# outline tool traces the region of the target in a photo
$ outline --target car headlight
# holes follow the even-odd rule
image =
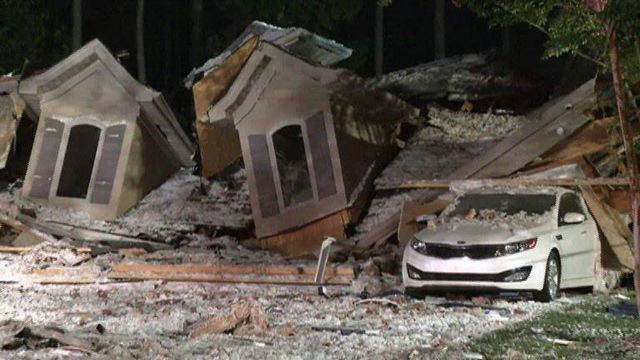
[[[535,248],[537,244],[537,238],[533,238],[522,241],[499,246],[497,248],[494,255],[496,257],[514,254],[518,253]]]
[[[413,238],[410,243],[411,248],[416,251],[424,255],[427,255],[427,247],[426,243],[416,238]]]

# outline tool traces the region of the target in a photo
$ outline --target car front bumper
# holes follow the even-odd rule
[[[543,290],[546,265],[549,252],[541,248],[532,249],[516,254],[486,259],[473,259],[464,257],[445,259],[427,256],[419,253],[407,246],[404,253],[402,270],[403,274],[403,282],[406,287],[417,288],[476,289],[517,291],[522,290],[528,291]],[[528,276],[524,280],[520,280],[515,276],[510,276],[517,272],[528,272]]]

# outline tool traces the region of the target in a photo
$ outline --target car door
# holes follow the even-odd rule
[[[559,233],[556,237],[560,249],[561,257],[562,278],[565,280],[573,280],[585,277],[586,272],[585,269],[593,269],[594,244],[591,232],[589,230],[592,220],[587,214],[580,198],[576,193],[571,192],[562,194],[560,199],[558,215],[558,225]],[[578,213],[583,215],[585,219],[583,222],[571,224],[562,221],[567,213]]]

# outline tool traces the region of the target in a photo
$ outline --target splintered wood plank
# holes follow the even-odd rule
[[[35,269],[29,272],[17,272],[7,271],[0,273],[0,283],[28,283],[51,284],[94,284],[102,281],[100,269],[96,267],[52,267],[41,269]]]
[[[600,229],[608,242],[621,265],[625,267],[625,270],[632,271],[634,267],[634,257],[629,242],[632,237],[631,231],[620,221],[614,210],[601,202],[591,187],[587,186],[579,186],[585,200]]]
[[[271,265],[227,265],[193,264],[165,265],[128,263],[130,264],[118,264],[113,266],[107,278],[117,280],[154,280],[208,282],[219,282],[267,284],[317,285],[314,280],[316,268],[311,266]],[[325,285],[349,285],[355,276],[353,267],[347,266],[335,265],[326,267],[325,278]]]
[[[527,116],[536,120],[505,139],[481,156],[474,159],[454,172],[448,179],[463,179],[471,177],[495,177],[508,175],[524,166],[551,148],[556,144],[569,136],[576,130],[585,124],[590,119],[582,113],[593,105],[595,80],[590,80],[568,95],[553,101],[534,111]],[[557,131],[561,126],[563,131]]]
[[[22,253],[30,251],[33,247],[25,246],[8,246],[0,245],[0,252],[9,253]]]
[[[184,273],[206,273],[251,274],[274,275],[306,275],[315,276],[316,269],[315,266],[307,266],[256,264],[174,264],[121,263],[112,266],[112,272],[152,272],[162,274],[181,272]],[[331,265],[326,268],[326,276],[354,276],[353,268],[351,266],[335,265]]]

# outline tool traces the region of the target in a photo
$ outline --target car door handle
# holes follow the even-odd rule
[[[584,235],[588,234],[587,233],[587,231],[586,230],[579,232]]]
[[[563,236],[561,235],[555,235],[555,238],[558,240],[562,240],[563,238]]]

